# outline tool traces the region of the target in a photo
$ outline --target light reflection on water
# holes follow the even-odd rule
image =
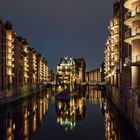
[[[51,90],[46,91],[41,93],[38,97],[36,96],[28,98],[16,103],[0,109],[0,140],[30,140],[28,139],[36,140],[40,139],[41,140],[46,140],[44,139],[52,140],[67,139],[67,140],[71,139],[88,140],[92,139],[103,140],[137,140],[131,135],[131,131],[128,130],[123,126],[121,118],[118,113],[107,99],[104,92],[100,90],[93,89],[93,87],[87,87],[80,93],[72,93],[70,97],[71,98],[61,99],[56,98]]]

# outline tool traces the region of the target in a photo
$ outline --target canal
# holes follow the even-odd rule
[[[46,89],[48,90],[42,92],[38,95],[35,95],[6,106],[2,106],[0,109],[0,140],[73,140],[118,140],[136,140],[131,130],[128,125],[117,111],[110,101],[106,97],[105,92],[95,89],[91,86],[92,87],[87,87],[80,92],[75,92],[71,93],[70,97],[65,99],[61,99],[56,97],[51,89]]]

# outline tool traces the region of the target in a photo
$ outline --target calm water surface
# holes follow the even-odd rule
[[[71,93],[71,97],[66,99],[61,100],[55,97],[52,91],[49,89],[43,92],[38,97],[37,95],[13,104],[6,107],[0,107],[0,140],[73,140],[132,140],[136,140],[131,131],[115,109],[107,99],[104,92],[100,90],[96,90],[92,87],[88,87],[80,93],[76,92],[75,93]]]

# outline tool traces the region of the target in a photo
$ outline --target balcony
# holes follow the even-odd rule
[[[115,28],[119,28],[119,22],[118,18],[116,19],[111,19],[111,24],[110,22],[109,30],[114,30]]]
[[[132,3],[137,2],[137,1],[140,2],[140,0],[124,0],[124,7],[128,9],[132,9],[131,8]]]
[[[131,11],[128,11],[125,15],[125,19],[124,24],[130,27],[131,27],[133,22],[139,20],[140,20],[140,12],[138,12],[136,11],[133,15]]]
[[[8,54],[6,56],[7,60],[12,60],[12,55]]]
[[[132,41],[140,39],[140,33],[139,28],[135,28],[137,29],[133,30],[133,33],[131,29],[129,29],[129,30],[125,32],[125,40],[123,40],[127,43],[132,44]]]
[[[119,37],[119,33],[117,32],[112,32],[111,34],[111,38],[113,38],[113,39],[117,37]]]
[[[117,45],[119,42],[119,38],[118,40],[115,36],[115,38],[111,38],[113,39],[110,43],[111,46]]]
[[[119,55],[119,49],[114,49],[113,54],[115,55]]]

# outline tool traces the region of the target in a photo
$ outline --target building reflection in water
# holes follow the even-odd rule
[[[89,86],[83,90],[83,89],[79,90],[82,91],[77,93],[72,93],[70,97],[65,99],[63,99],[55,98],[51,92],[51,91],[47,93],[43,93],[38,97],[33,97],[12,105],[9,107],[5,107],[0,109],[0,140],[28,140],[39,130],[43,123],[43,119],[47,117],[48,107],[49,101],[50,99],[53,104],[55,100],[55,102],[56,122],[56,124],[59,124],[59,127],[67,131],[71,131],[72,130],[76,127],[78,122],[84,122],[86,118],[85,118],[88,105],[90,104],[95,105],[99,105],[101,111],[104,116],[105,135],[106,139],[107,140],[136,140],[136,138],[132,135],[131,131],[124,122],[124,120],[116,110],[112,104],[106,97],[104,92],[102,91]]]
[[[93,104],[99,104],[101,109],[104,116],[105,130],[105,134],[106,140],[138,140],[138,138],[136,137],[132,127],[126,122],[125,117],[124,119],[120,113],[119,113],[114,105],[110,100],[106,98],[106,96],[105,92],[100,90],[94,89],[94,87],[90,86],[86,88],[86,92],[85,96],[87,100],[88,101]]]
[[[86,109],[85,98],[83,97],[79,97],[76,95],[72,97],[71,97],[68,99],[61,99],[61,100],[56,98],[55,103],[56,112],[57,116],[57,123],[59,123],[62,128],[67,131],[68,130],[72,130],[76,126],[76,122],[79,121],[85,120],[84,119],[86,113]]]
[[[13,134],[15,129],[15,124],[14,124],[12,119],[10,115],[11,114],[9,114],[7,119],[5,121],[5,125],[7,129],[6,130],[6,139],[8,140],[12,140],[14,136]]]
[[[9,108],[10,107],[7,107],[3,109],[1,109],[0,122],[0,139],[3,140],[29,140],[31,135],[32,135],[36,132],[38,127],[36,126],[40,126],[44,117],[45,117],[48,111],[48,95],[44,94],[43,94],[38,98],[34,97],[24,101],[21,103],[17,105],[16,104]]]
[[[86,89],[86,95],[85,95],[87,100],[91,103],[96,104],[100,104],[100,106],[104,97],[104,92],[102,90],[96,89],[94,89],[96,88],[92,86],[88,86]]]

